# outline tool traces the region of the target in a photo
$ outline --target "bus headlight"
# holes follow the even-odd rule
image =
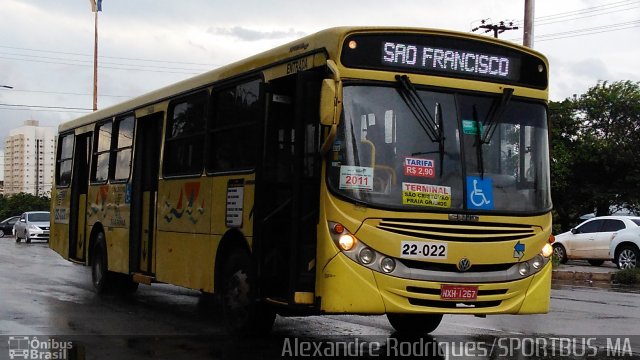
[[[375,259],[375,252],[371,249],[367,247],[365,247],[360,251],[359,256],[360,262],[366,265],[371,264]]]
[[[381,269],[384,273],[390,273],[394,271],[396,266],[395,261],[394,259],[387,257],[386,257],[381,261],[380,265]]]
[[[549,258],[553,253],[553,248],[551,244],[550,243],[546,243],[543,247],[541,251],[541,255],[547,258]]]
[[[543,266],[544,262],[544,258],[540,255],[536,255],[532,261],[531,264],[532,265],[534,269],[538,270],[539,269]]]
[[[529,273],[530,269],[530,265],[526,262],[524,262],[519,264],[519,271],[520,275],[525,276]]]
[[[350,234],[343,234],[345,235],[341,235],[338,241],[338,243],[342,250],[347,251],[351,250],[355,245],[356,244],[356,240],[354,236]]]

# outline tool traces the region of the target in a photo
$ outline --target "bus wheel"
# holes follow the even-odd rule
[[[97,293],[102,294],[107,293],[112,288],[113,276],[108,270],[108,262],[105,239],[103,233],[98,233],[93,249],[92,256],[93,261],[92,264],[92,281]]]
[[[275,319],[275,312],[269,307],[263,304],[258,304],[255,298],[255,290],[251,288],[253,287],[249,254],[241,249],[232,249],[224,264],[222,270],[222,294],[221,298],[222,314],[225,325],[230,333],[238,334],[255,333],[265,333],[271,330]]]
[[[415,335],[421,333],[431,333],[438,327],[443,317],[443,314],[394,314],[388,313],[387,317],[391,325],[398,333]]]

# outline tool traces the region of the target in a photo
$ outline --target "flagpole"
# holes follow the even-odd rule
[[[98,12],[96,8],[95,14],[95,18],[94,41],[94,56],[93,89],[93,111],[97,111],[97,91],[98,69],[98,16]]]

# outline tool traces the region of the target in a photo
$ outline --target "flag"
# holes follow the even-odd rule
[[[102,11],[102,7],[101,6],[102,0],[89,0],[91,5],[92,12]]]

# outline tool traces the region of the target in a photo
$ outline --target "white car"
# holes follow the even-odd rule
[[[605,216],[601,217],[596,217],[585,221],[576,227],[567,232],[557,235],[553,245],[555,254],[561,263],[565,263],[569,259],[573,259],[588,260],[591,265],[598,266],[607,261],[611,260],[615,258],[615,253],[610,253],[610,246],[614,237],[620,232],[630,229],[636,229],[640,230],[640,217],[632,216]]]
[[[19,220],[15,223],[14,227],[16,242],[20,242],[24,238],[26,243],[30,243],[32,239],[40,239],[48,241],[50,232],[50,213],[46,211],[29,211],[31,212],[26,212],[21,215]]]
[[[619,269],[635,268],[639,265],[638,262],[640,259],[640,227],[637,227],[619,231],[613,235],[613,238],[611,242],[609,252],[612,259]]]

